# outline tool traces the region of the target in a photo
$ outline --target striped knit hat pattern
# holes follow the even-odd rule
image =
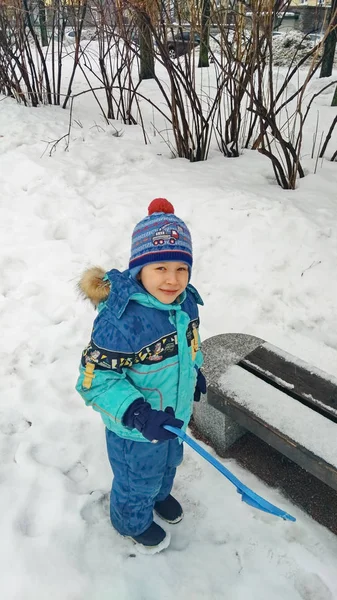
[[[150,204],[148,208],[148,216],[138,223],[134,229],[132,236],[131,255],[129,265],[129,270],[134,279],[144,266],[153,263],[170,261],[183,262],[187,264],[191,273],[192,265],[192,244],[190,232],[185,223],[174,214],[174,208],[170,202],[163,198],[156,198]]]

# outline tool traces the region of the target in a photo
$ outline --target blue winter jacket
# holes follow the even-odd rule
[[[148,442],[138,430],[125,427],[122,422],[123,414],[134,400],[141,397],[150,403],[153,408],[163,410],[170,405],[174,408],[176,417],[184,422],[183,429],[187,427],[192,411],[197,372],[203,361],[200,346],[198,304],[202,304],[202,300],[193,286],[189,285],[178,301],[172,304],[163,304],[145,291],[143,287],[130,277],[129,271],[121,272],[112,270],[102,279],[110,283],[109,294],[106,300],[98,305],[99,315],[95,318],[90,342],[83,352],[80,368],[80,373],[76,388],[87,404],[100,413],[106,427],[122,437],[137,441]]]

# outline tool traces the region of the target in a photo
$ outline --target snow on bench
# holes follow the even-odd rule
[[[337,379],[258,338],[242,334],[224,334],[208,339],[203,345],[205,360],[204,370],[208,381],[208,392],[194,408],[194,418],[199,429],[212,443],[219,454],[223,455],[229,446],[248,430],[333,488],[337,490]]]

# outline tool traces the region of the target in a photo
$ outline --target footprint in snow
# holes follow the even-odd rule
[[[324,582],[317,574],[313,573],[304,572],[300,572],[296,575],[295,582],[295,587],[298,592],[303,600],[333,600],[333,596],[331,592]]]
[[[0,432],[6,435],[12,435],[22,433],[31,427],[32,423],[17,411],[9,409],[10,410],[2,411],[0,413]]]
[[[88,475],[88,470],[81,461],[77,461],[69,470],[64,473],[67,477],[73,481],[73,482],[78,483],[84,480]]]
[[[84,464],[79,460],[75,460],[71,457],[71,453],[69,447],[45,443],[41,443],[32,446],[30,452],[31,456],[36,462],[45,466],[59,469],[63,473],[71,480],[76,483],[82,482],[88,475],[88,470]]]
[[[44,443],[35,444],[31,448],[30,453],[32,457],[36,462],[45,466],[51,467],[58,468],[63,472],[68,470],[70,461],[67,448],[52,444]]]
[[[110,520],[109,513],[109,498],[110,494],[99,491],[95,491],[91,493],[90,498],[87,504],[82,508],[81,513],[81,518],[89,524],[96,524],[103,520]]]

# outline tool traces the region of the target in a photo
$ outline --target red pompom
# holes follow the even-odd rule
[[[167,199],[163,198],[155,198],[150,204],[148,208],[148,215],[151,215],[155,213],[161,213],[174,214],[174,208],[173,206]]]

